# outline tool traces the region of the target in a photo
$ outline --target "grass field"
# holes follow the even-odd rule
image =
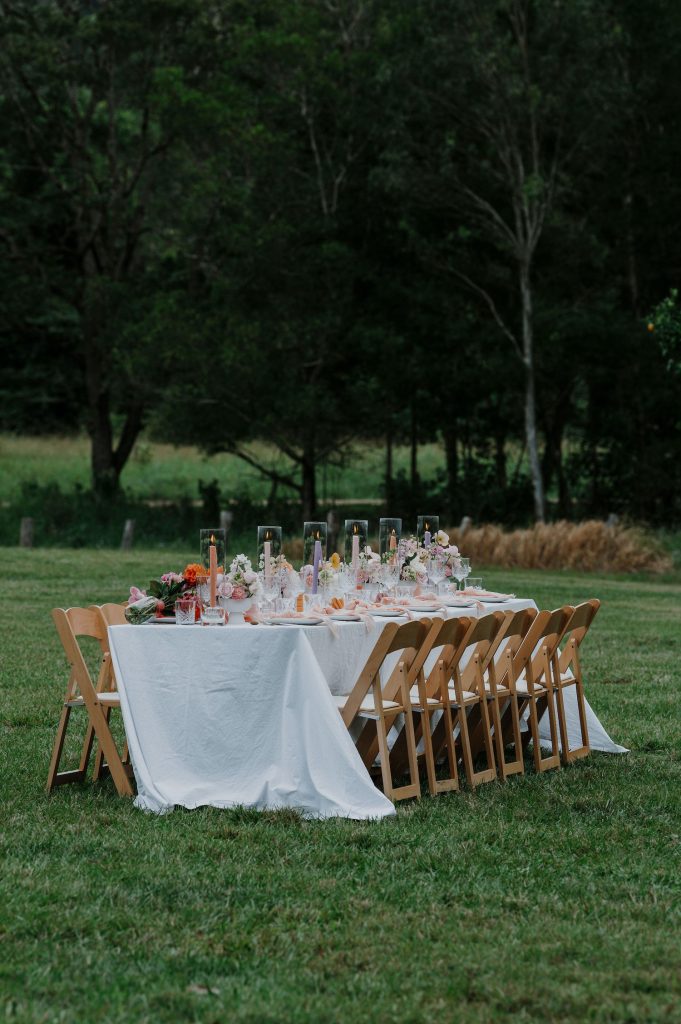
[[[194,448],[165,445],[140,441],[122,475],[122,484],[132,496],[148,499],[177,500],[182,497],[199,498],[198,481],[218,480],[222,494],[226,497],[236,494],[256,500],[265,500],[269,492],[268,481],[237,457],[226,454],[207,456]],[[19,498],[22,483],[37,481],[43,486],[55,481],[66,492],[78,484],[87,489],[90,485],[88,440],[83,437],[67,438],[51,436],[43,438],[0,435],[0,494],[5,502]],[[352,450],[344,468],[321,467],[317,484],[320,502],[377,498],[384,470],[384,452],[380,446],[357,444]],[[432,478],[438,469],[444,469],[444,454],[441,445],[433,443],[419,447],[419,470],[424,480]],[[286,470],[285,461],[276,449],[257,442],[252,448],[266,465],[277,464],[280,470]],[[394,474],[409,467],[409,448],[396,447],[394,453]]]
[[[116,796],[110,784],[63,788],[47,799],[43,787],[66,671],[49,615],[52,606],[122,600],[131,581],[144,580],[159,568],[157,553],[0,549],[5,601],[0,604],[2,679],[1,701],[0,1016],[19,1022],[126,1022],[403,1022],[665,1022],[681,1020],[681,667],[681,584],[536,572],[488,572],[487,581],[552,606],[597,595],[604,603],[584,652],[588,697],[611,736],[632,749],[628,757],[596,756],[540,778],[530,773],[507,784],[400,805],[396,818],[378,824],[343,821],[307,822],[290,813],[201,810],[151,818]]]

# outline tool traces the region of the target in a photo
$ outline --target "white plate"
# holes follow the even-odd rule
[[[347,622],[361,622],[361,616],[351,612],[338,611],[330,614],[329,618],[336,621]]]
[[[176,624],[176,616],[168,616],[170,617],[157,618],[153,618],[148,620],[144,624]]]
[[[406,610],[402,609],[372,608],[368,610],[372,616],[389,617],[400,617],[406,615]]]
[[[497,604],[506,603],[513,598],[486,597],[481,596],[476,599],[482,603],[489,604]]]
[[[439,611],[442,610],[442,603],[416,603],[408,606],[410,611],[423,612]]]
[[[288,624],[309,626],[323,623],[323,619],[318,617],[308,617],[304,616],[293,618],[274,616],[266,620],[269,624],[278,625],[290,625]]]
[[[446,607],[453,608],[466,608],[473,607],[476,601],[472,600],[460,601],[444,599],[443,603]]]

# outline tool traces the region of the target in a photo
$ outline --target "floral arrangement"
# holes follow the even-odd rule
[[[176,602],[179,598],[195,595],[200,584],[207,576],[207,570],[197,562],[187,565],[182,573],[167,572],[149,582],[148,592],[132,585],[125,613],[126,619],[133,624],[139,624],[153,618],[173,614]]]
[[[225,574],[222,578],[218,577],[218,585],[217,592],[221,597],[236,600],[243,600],[256,597],[261,589],[261,583],[258,574],[253,570],[251,561],[243,553],[236,556],[231,563],[229,572]]]
[[[380,582],[382,577],[381,574],[382,565],[380,555],[373,551],[371,546],[367,545],[359,555],[359,565],[357,575],[357,579],[358,583],[367,584],[376,584]]]
[[[328,560],[320,562],[318,573],[318,586],[324,586],[331,584],[335,581],[342,564],[339,553],[334,552]],[[311,589],[313,581],[314,570],[313,565],[303,565],[300,571],[300,578],[303,588],[307,590]]]

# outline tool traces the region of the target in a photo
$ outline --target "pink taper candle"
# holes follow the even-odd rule
[[[352,538],[352,570],[357,571],[359,564],[359,534],[354,534]]]
[[[216,607],[217,603],[216,599],[217,577],[217,553],[215,544],[211,543],[209,550],[210,584],[210,607]],[[214,537],[211,535],[211,541],[214,541]]]

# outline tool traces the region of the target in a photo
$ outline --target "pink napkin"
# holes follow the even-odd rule
[[[462,593],[467,596],[472,597],[484,597],[506,599],[513,599],[517,595],[510,593],[501,593],[472,588],[466,588]]]

